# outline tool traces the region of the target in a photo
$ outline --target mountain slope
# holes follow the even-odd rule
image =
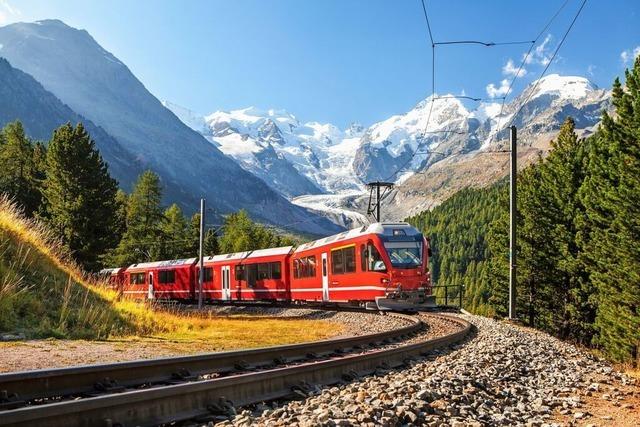
[[[602,111],[611,109],[610,92],[598,88],[584,77],[551,75],[530,84],[511,102],[506,104],[502,115],[496,114],[488,116],[474,134],[481,145],[478,149],[447,157],[436,163],[422,169],[421,174],[415,174],[399,185],[389,201],[388,211],[393,219],[403,218],[431,208],[446,199],[460,189],[468,187],[483,187],[508,174],[509,154],[502,151],[508,148],[508,131],[505,127],[512,121],[518,129],[519,167],[523,167],[549,152],[549,141],[555,136],[564,120],[570,116],[575,120],[578,133],[583,136],[589,135],[600,121]]]
[[[296,228],[312,233],[324,233],[336,231],[336,226],[328,221],[292,204],[268,187],[264,182],[241,168],[200,135],[185,125],[153,96],[122,62],[101,47],[86,31],[74,29],[57,20],[47,20],[34,23],[17,23],[0,28],[0,42],[3,46],[0,54],[9,60],[13,66],[28,73],[73,110],[105,129],[144,167],[158,172],[162,178],[167,200],[178,201],[190,211],[194,210],[201,195],[220,213],[246,208],[254,217],[277,224],[297,223]]]
[[[532,83],[502,110],[498,102],[467,103],[475,108],[470,108],[452,95],[438,95],[424,100],[406,113],[393,116],[366,129],[356,125],[344,131],[332,125],[312,122],[303,124],[287,111],[246,109],[215,113],[203,116],[169,103],[165,103],[187,124],[204,135],[247,170],[261,177],[271,186],[297,204],[324,215],[335,223],[349,227],[365,222],[366,199],[364,183],[375,180],[395,181],[398,186],[387,201],[386,219],[396,220],[435,206],[460,189],[470,186],[484,186],[507,174],[508,160],[505,150],[508,140],[506,126],[512,120],[518,128],[521,165],[526,165],[548,151],[548,144],[566,117],[573,117],[580,132],[587,135],[599,121],[603,109],[610,108],[610,93],[599,89],[584,77],[552,75]],[[280,177],[269,176],[270,156],[278,157]],[[323,194],[295,185],[311,181]]]
[[[262,178],[275,189],[288,197],[294,197],[302,195],[341,192],[351,192],[362,189],[362,184],[353,171],[353,155],[359,143],[363,128],[355,123],[344,132],[333,125],[314,122],[302,123],[294,116],[285,111],[272,109],[263,111],[253,107],[226,112],[217,111],[207,116],[203,116],[169,102],[165,101],[164,105],[171,109],[185,124],[200,132],[223,152],[234,159],[244,168]],[[201,130],[204,122],[205,129]]]
[[[132,182],[142,170],[140,166],[132,156],[111,136],[92,122],[77,114],[44,88],[29,75],[12,67],[6,59],[0,58],[0,117],[0,128],[12,121],[19,120],[23,123],[27,134],[32,138],[48,142],[54,129],[67,122],[75,124],[81,121],[93,139],[104,158],[108,160],[110,173],[129,190],[128,184]]]

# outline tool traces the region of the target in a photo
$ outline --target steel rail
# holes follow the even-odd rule
[[[431,350],[457,343],[466,337],[471,330],[471,324],[462,319],[440,315],[459,324],[461,329],[448,335],[413,344],[407,344],[392,348],[375,350],[361,354],[353,354],[334,359],[306,363],[298,365],[214,379],[107,395],[91,398],[21,408],[1,413],[0,425],[23,426],[74,426],[155,425],[180,420],[194,419],[212,414],[212,409],[221,407],[222,402],[230,402],[237,407],[288,396],[293,388],[305,384],[329,385],[339,382],[347,372],[350,376],[370,374],[381,366],[399,367],[409,359],[423,355]]]
[[[174,381],[205,374],[221,374],[269,364],[281,364],[304,359],[310,354],[323,355],[378,343],[388,342],[406,337],[419,331],[422,326],[421,322],[414,317],[400,314],[389,314],[406,320],[411,324],[391,330],[377,333],[297,344],[231,351],[199,354],[189,356],[171,357],[94,365],[86,365],[62,368],[46,369],[0,374],[0,392],[6,396],[17,395],[17,401],[27,402],[39,399],[94,393],[112,388],[116,391],[120,388]],[[5,414],[0,409],[0,419]]]

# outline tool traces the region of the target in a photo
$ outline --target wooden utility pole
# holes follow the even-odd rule
[[[516,246],[517,195],[517,131],[515,126],[511,126],[510,128],[510,234],[509,261],[510,265],[509,278],[509,320],[515,320],[516,316],[516,285],[517,281],[516,272],[517,253]]]
[[[198,309],[202,309],[203,297],[203,291],[204,269],[203,261],[204,255],[204,236],[205,214],[205,199],[202,197],[200,205],[200,224],[199,247],[199,267],[198,290]]]

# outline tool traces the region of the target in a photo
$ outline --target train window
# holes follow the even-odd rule
[[[281,263],[279,262],[274,262],[270,263],[271,267],[271,278],[274,279],[281,279]]]
[[[356,271],[356,261],[355,252],[356,250],[355,245],[340,249],[332,250],[331,255],[332,266],[331,268],[332,274],[338,274],[351,273]]]
[[[315,277],[316,275],[316,260],[315,256],[309,256],[311,257],[307,257],[308,263],[308,276],[306,277]]]
[[[258,277],[258,268],[259,264],[249,264],[245,266],[246,276],[247,286],[250,288],[254,288],[256,284],[256,281]]]
[[[270,265],[267,263],[259,263],[261,264],[257,264],[257,279],[260,280],[270,279]]]
[[[213,268],[209,267],[205,267],[204,270],[204,274],[203,281],[206,282],[213,282]]]
[[[158,283],[163,284],[168,284],[175,283],[175,270],[162,270],[158,272]]]
[[[235,268],[235,276],[236,280],[245,280],[245,266],[243,265],[236,265]]]
[[[362,250],[362,271],[370,271],[385,272],[386,268],[379,252],[375,246],[370,242],[365,246],[361,246]]]
[[[294,278],[300,278],[300,262],[298,259],[294,259],[293,262]]]
[[[144,284],[145,282],[145,273],[134,273],[130,274],[130,284]]]
[[[367,272],[367,263],[368,255],[365,244],[360,246],[361,262],[361,271],[365,272],[366,270]]]
[[[343,249],[344,259],[345,273],[351,273],[356,271],[355,246]]]
[[[294,278],[302,278],[315,277],[316,273],[316,260],[315,256],[309,256],[294,260]],[[271,263],[274,264],[278,264],[278,268],[280,263]]]
[[[344,274],[344,259],[342,250],[334,250],[331,254],[331,270],[332,274]]]

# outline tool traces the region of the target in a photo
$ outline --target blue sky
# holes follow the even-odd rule
[[[86,29],[104,47],[123,61],[154,95],[202,113],[253,106],[288,110],[303,121],[331,122],[343,127],[353,120],[368,125],[408,110],[431,92],[431,52],[420,0],[230,0],[226,1],[128,0],[0,0],[0,26],[12,22],[57,18],[74,27]],[[590,0],[549,71],[588,77],[599,86],[608,87],[630,62],[634,51],[640,52],[640,0]],[[428,0],[427,6],[435,41],[468,39],[494,41],[532,40],[565,0],[508,1]],[[499,97],[503,80],[509,77],[509,60],[518,65],[529,46],[437,46],[436,75],[436,92],[486,97],[488,90]],[[544,63],[568,26],[581,0],[568,0],[568,4],[538,44],[543,46],[525,68],[528,72],[516,80],[515,93],[540,74]]]

